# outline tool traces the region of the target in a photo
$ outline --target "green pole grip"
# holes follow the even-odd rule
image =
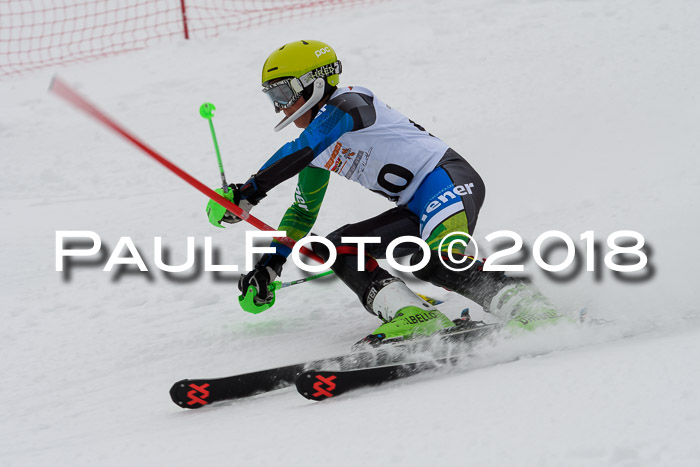
[[[258,292],[255,286],[250,285],[248,288],[245,295],[238,296],[239,303],[242,309],[250,313],[254,314],[258,314],[273,306],[275,302],[276,297],[275,296],[274,290],[271,289],[273,295],[273,299],[268,303],[260,305],[255,304],[254,299]]]

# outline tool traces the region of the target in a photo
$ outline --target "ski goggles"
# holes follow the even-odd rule
[[[318,68],[308,72],[298,78],[285,78],[264,86],[262,91],[270,100],[273,104],[276,112],[290,107],[296,103],[305,88],[310,85],[318,78],[325,78],[342,72],[342,65],[339,60],[335,62]]]
[[[263,93],[268,97],[273,104],[276,112],[291,107],[298,99],[301,95],[303,88],[300,80],[296,78],[288,78],[273,83],[263,89]]]

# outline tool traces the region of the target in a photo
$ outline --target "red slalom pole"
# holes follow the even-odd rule
[[[48,90],[64,99],[85,113],[92,117],[136,146],[176,175],[209,198],[223,206],[235,215],[260,230],[267,231],[272,231],[276,230],[250,214],[214,191],[145,144],[95,106],[54,75]],[[321,258],[306,247],[301,247],[300,252],[321,264],[325,262]],[[274,237],[277,241],[291,248],[296,242],[288,237]]]

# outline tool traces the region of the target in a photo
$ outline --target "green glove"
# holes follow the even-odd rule
[[[232,223],[236,222],[228,218],[233,217],[241,221],[231,213],[224,207],[213,200],[209,200],[206,207],[206,211],[208,216],[209,222],[213,225],[219,228],[225,228],[219,224],[221,224],[222,220]],[[217,189],[214,191],[228,200],[235,203],[234,199],[235,195],[235,188],[230,187],[225,194],[222,188]]]

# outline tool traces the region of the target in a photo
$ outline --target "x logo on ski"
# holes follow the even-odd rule
[[[317,380],[313,385],[313,389],[318,391],[311,396],[316,397],[322,396],[327,397],[333,397],[332,391],[336,388],[336,384],[332,381],[336,379],[336,376],[334,375],[327,377],[327,378],[321,375],[316,375]],[[324,389],[323,385],[327,385]]]
[[[199,386],[193,383],[188,386],[192,389],[186,394],[190,400],[186,403],[191,406],[198,403],[202,405],[206,405],[207,403],[206,399],[209,395],[209,391],[205,389],[209,387],[208,383],[203,384]]]

